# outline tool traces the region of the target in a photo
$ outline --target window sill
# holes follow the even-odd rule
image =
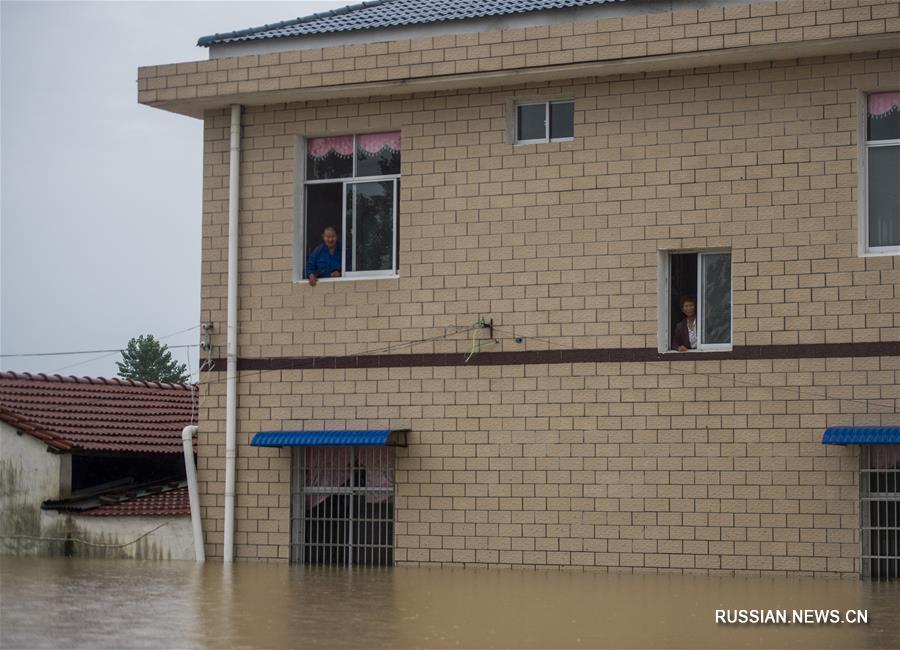
[[[512,144],[515,146],[525,146],[539,144],[562,143],[569,142],[573,142],[575,138],[574,137],[570,138],[541,139],[533,140],[517,141]]]
[[[896,249],[880,250],[865,250],[860,252],[859,255],[861,257],[875,257],[896,256],[900,256],[900,248],[894,248]]]
[[[321,283],[326,283],[324,284],[347,282],[360,281],[392,280],[401,278],[399,274],[392,275],[366,276],[343,277],[335,278],[319,278],[316,286]],[[299,279],[295,279],[293,284],[299,284],[308,285],[308,279],[304,278]]]
[[[668,354],[677,355],[694,354],[715,353],[725,353],[733,351],[733,346],[724,346],[717,348],[697,349],[682,351],[668,349],[660,351],[660,354]]]

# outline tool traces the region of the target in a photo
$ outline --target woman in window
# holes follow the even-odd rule
[[[682,352],[697,349],[698,335],[696,317],[696,302],[693,296],[686,295],[681,297],[679,304],[682,312],[685,318],[676,324],[672,345],[673,349]]]

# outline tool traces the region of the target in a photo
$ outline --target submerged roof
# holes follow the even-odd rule
[[[8,372],[0,372],[0,420],[45,442],[58,450],[88,453],[181,453],[183,449],[181,434],[183,428],[192,423],[196,408],[194,392],[191,386],[127,380]]]
[[[185,480],[165,480],[141,485],[128,484],[110,487],[106,489],[94,489],[84,490],[66,499],[45,501],[42,505],[42,509],[59,511],[77,515],[106,517],[115,516],[178,516],[190,514],[190,508],[188,488]]]
[[[499,16],[578,7],[625,1],[621,0],[455,0],[451,2],[444,0],[375,0],[286,21],[232,32],[201,37],[198,41],[199,47],[225,43],[344,32],[370,29],[398,27]]]
[[[188,487],[185,485],[177,488],[156,494],[149,494],[123,500],[115,504],[102,505],[98,508],[78,513],[84,516],[108,517],[113,516],[181,516],[190,515],[190,507]]]

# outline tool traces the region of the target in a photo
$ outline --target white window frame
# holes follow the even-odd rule
[[[859,125],[859,155],[858,184],[859,206],[859,239],[858,252],[860,257],[877,256],[900,255],[900,246],[869,246],[869,211],[868,207],[869,185],[868,173],[869,163],[869,153],[871,149],[890,146],[900,146],[900,139],[868,141],[868,99],[869,95],[881,92],[892,92],[887,89],[861,93],[858,105]]]
[[[306,138],[299,138],[295,146],[295,222],[298,226],[295,231],[294,244],[295,252],[294,259],[295,267],[294,282],[306,282],[304,276],[307,259],[306,187],[310,185],[333,184],[340,183],[342,195],[341,204],[341,278],[326,278],[330,282],[399,278],[398,250],[399,230],[399,186],[400,174],[369,176],[357,176],[357,135],[363,135],[354,133],[353,138],[352,176],[339,178],[306,180],[306,168],[307,146]],[[392,181],[393,187],[393,204],[392,225],[394,235],[392,239],[392,258],[393,268],[385,270],[346,271],[346,253],[349,242],[345,241],[346,234],[347,198],[348,186],[360,183]]]
[[[734,316],[734,290],[733,253],[731,249],[710,249],[690,250],[658,250],[657,282],[658,289],[658,352],[663,353],[685,354],[671,349],[672,338],[671,319],[670,281],[672,256],[678,254],[696,254],[698,258],[697,268],[696,293],[695,297],[697,310],[696,322],[698,339],[698,348],[685,352],[720,352],[733,350],[734,334],[733,324]],[[703,344],[702,339],[703,298],[702,283],[702,262],[700,258],[704,255],[719,254],[727,253],[732,256],[732,271],[730,279],[731,306],[729,328],[729,343]]]
[[[513,137],[515,145],[521,145],[536,144],[554,142],[566,142],[573,141],[575,137],[555,138],[550,138],[550,106],[553,104],[562,104],[569,103],[573,105],[573,113],[574,111],[574,99],[555,99],[557,100],[533,101],[526,101],[516,102],[514,106],[514,124]],[[527,106],[536,106],[539,105],[544,105],[544,117],[545,137],[537,139],[519,140],[518,136],[519,108]],[[573,115],[573,133],[574,131],[574,113]]]

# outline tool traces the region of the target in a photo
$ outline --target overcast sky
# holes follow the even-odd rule
[[[123,348],[131,337],[148,332],[158,337],[193,328],[164,340],[171,346],[196,344],[199,336],[202,124],[199,120],[141,106],[136,101],[136,71],[139,66],[207,59],[208,49],[195,47],[199,36],[280,21],[349,4],[344,2],[0,2],[0,279],[0,355]],[[114,377],[119,353],[73,356],[1,357],[0,368],[7,370]],[[197,347],[190,349],[191,367],[198,366]],[[172,350],[184,362],[187,349]]]

